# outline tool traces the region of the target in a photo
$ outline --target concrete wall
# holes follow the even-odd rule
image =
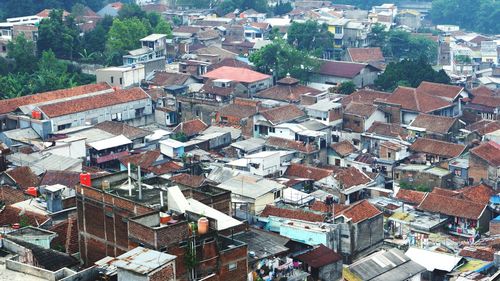
[[[340,262],[330,264],[322,267],[319,270],[319,275],[318,277],[322,280],[332,280],[332,281],[341,279],[342,275],[343,264],[342,261],[338,261]]]
[[[102,82],[107,82],[112,86],[122,88],[126,88],[135,85],[140,85],[141,80],[145,79],[145,67],[142,65],[138,65],[134,68],[129,67],[125,68],[115,67],[100,69],[96,70],[96,79],[97,83]]]

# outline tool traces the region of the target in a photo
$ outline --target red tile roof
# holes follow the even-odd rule
[[[366,63],[376,61],[383,61],[384,59],[384,55],[383,57],[382,51],[379,47],[375,47],[373,48],[348,48],[347,51],[352,61],[355,62]]]
[[[337,262],[342,260],[342,256],[331,249],[328,248],[321,243],[318,247],[306,253],[295,256],[295,260],[296,259],[312,267],[317,269]]]
[[[33,104],[51,101],[65,98],[74,97],[91,93],[107,90],[112,90],[111,86],[104,82],[101,83],[79,86],[72,88],[65,89],[41,93],[21,97],[12,99],[0,100],[0,114],[5,114],[13,111],[19,107],[25,105]]]
[[[180,173],[182,174],[175,175],[170,178],[171,181],[177,184],[179,184],[194,188],[201,187],[204,183],[206,179],[204,176],[192,175],[184,173]]]
[[[301,164],[291,164],[287,169],[285,173],[285,176],[294,178],[298,178],[311,179],[317,181],[332,175],[333,172],[330,170],[309,166]]]
[[[301,209],[281,208],[271,205],[266,205],[266,206],[259,216],[263,217],[267,217],[272,216],[291,219],[306,221],[315,222],[323,222],[325,218],[325,215],[306,211]]]
[[[467,187],[457,190],[460,194],[462,198],[465,198],[472,201],[483,204],[488,204],[492,196],[496,195],[496,192],[490,187],[484,184],[478,184],[478,185]]]
[[[246,83],[253,83],[267,79],[269,79],[271,76],[254,71],[249,69],[243,68],[238,68],[226,66],[222,66],[207,73],[202,77],[213,79],[226,79],[239,82]]]
[[[331,146],[330,147],[338,154],[343,157],[344,157],[356,151],[357,149],[352,143],[347,140],[345,140],[338,143],[331,144]]]
[[[495,96],[497,92],[483,85],[478,87],[477,87],[470,90],[470,91],[473,95],[474,96]]]
[[[493,261],[494,259],[495,249],[488,247],[479,247],[467,246],[462,249],[459,253],[460,256],[470,258],[476,259],[484,261]]]
[[[255,106],[249,106],[232,103],[219,109],[218,113],[219,112],[220,116],[227,116],[236,117],[240,119],[248,118],[256,114],[257,112],[257,107]]]
[[[125,166],[127,166],[129,162],[130,164],[135,166],[139,166],[144,169],[148,169],[149,168],[160,158],[162,158],[161,155],[160,151],[156,150],[150,150],[145,152],[134,154],[128,155],[124,157],[122,157],[118,160]]]
[[[37,16],[45,18],[48,18],[50,13],[53,10],[49,9],[45,9],[36,14]],[[70,15],[70,13],[64,10],[63,11],[63,18],[64,18]]]
[[[182,167],[182,166],[172,161],[168,161],[170,162],[163,162],[165,163],[155,165],[148,168],[148,170],[156,175],[163,175],[169,173],[177,172],[185,168]]]
[[[324,61],[316,72],[317,73],[323,75],[338,77],[347,78],[353,78],[357,76],[365,67],[370,67],[369,65],[361,63],[348,62],[336,61]]]
[[[500,107],[500,96],[488,96],[481,95],[474,97],[470,103],[472,104],[481,105],[483,106],[495,108]]]
[[[236,59],[232,58],[225,58],[221,60],[221,61],[214,64],[209,65],[208,68],[209,71],[225,66],[227,66],[237,68],[242,68],[251,69],[251,66],[246,63]]]
[[[260,114],[270,122],[275,125],[278,124],[291,121],[306,115],[305,112],[300,109],[294,105],[284,105],[286,106],[277,107],[266,110],[261,111]]]
[[[378,122],[374,122],[371,127],[367,130],[367,133],[375,134],[377,135],[395,138],[402,139],[406,139],[408,135],[406,129],[399,125],[400,124],[386,123]]]
[[[442,141],[432,139],[424,138],[419,138],[410,146],[410,150],[417,152],[429,154],[436,155],[443,157],[451,158],[456,157],[462,154],[466,148],[464,145],[458,144]]]
[[[463,218],[474,219],[478,219],[481,215],[487,206],[487,205],[478,203],[468,200],[445,196],[432,193],[428,193],[427,195],[417,208],[418,209],[425,211],[436,213]]]
[[[191,120],[183,122],[179,124],[174,128],[173,132],[176,133],[180,133],[180,132],[184,133],[186,137],[191,137],[200,133],[204,130],[208,128],[208,125],[205,123],[200,119],[193,119],[195,120]]]
[[[343,98],[341,102],[344,107],[348,105],[349,103],[353,102],[369,104],[373,104],[375,100],[380,99],[380,100],[384,100],[389,97],[392,93],[370,90],[365,89],[361,89]]]
[[[7,171],[5,173],[9,175],[16,183],[20,188],[24,190],[28,188],[29,187],[37,187],[40,181],[38,177],[34,174],[30,168],[26,166],[20,166],[22,167],[17,167]]]
[[[10,186],[0,186],[0,201],[2,201],[5,205],[9,205],[17,203],[25,200],[29,198],[28,195],[25,195],[24,191]]]
[[[386,98],[384,102],[388,103],[401,105],[402,109],[426,113],[430,113],[439,109],[453,106],[452,102],[444,100],[440,97],[435,96],[428,94],[424,92],[418,91],[414,88],[404,87],[400,87],[396,88],[392,95]]]
[[[435,115],[423,114],[419,114],[413,121],[410,125],[413,127],[425,128],[427,132],[443,134],[448,134],[457,120],[457,118],[448,117]]]
[[[284,79],[294,79],[292,78],[285,78],[278,81],[278,84],[272,87],[262,91],[256,94],[256,96],[262,98],[290,102],[296,102],[300,101],[301,96],[308,93],[317,94],[321,93],[321,91],[315,89],[310,87],[298,84],[286,83],[284,83],[290,81]]]
[[[406,203],[412,204],[415,205],[419,205],[425,197],[426,193],[424,192],[417,191],[404,189],[401,188],[396,195],[395,198]]]
[[[473,154],[486,161],[491,165],[494,167],[499,167],[500,165],[500,144],[497,143],[493,141],[489,141],[489,142],[481,144],[481,145],[474,148],[469,151]]]
[[[11,206],[5,206],[4,210],[0,211],[0,225],[10,225],[21,222],[21,218],[26,218],[28,223],[31,225],[36,226],[46,221],[48,217],[40,214],[29,211],[24,211],[18,208]]]
[[[49,185],[60,184],[66,186],[70,188],[74,188],[80,181],[79,177],[80,173],[79,172],[67,171],[46,171],[41,180],[40,185]]]
[[[140,100],[151,98],[141,88],[138,87],[134,88],[117,90],[111,93],[108,93],[66,101],[40,106],[40,110],[50,118],[62,116],[80,112],[83,112],[91,110],[130,102]]]
[[[363,201],[356,202],[340,212],[337,216],[341,215],[346,217],[350,219],[354,223],[358,223],[382,214],[382,212],[371,204],[366,200],[361,200]]]
[[[462,87],[451,85],[436,83],[424,81],[417,87],[417,91],[426,93],[430,95],[439,97],[451,100],[454,100],[459,94],[463,89],[463,87]]]
[[[348,167],[346,168],[334,168],[333,173],[333,177],[338,180],[341,184],[344,190],[345,190],[351,187],[366,184],[372,181],[372,180],[369,176],[358,169],[354,167]]]
[[[310,207],[311,210],[324,213],[329,213],[331,209],[331,211],[337,213],[341,212],[345,209],[349,207],[348,205],[340,204],[333,204],[331,208],[325,203],[321,201],[315,201]]]
[[[152,79],[147,82],[151,84],[151,85],[160,86],[182,85],[184,85],[186,82],[191,76],[190,74],[186,74],[177,72],[157,71],[153,74],[154,75]]]
[[[488,120],[484,119],[477,122],[471,124],[464,128],[467,130],[472,132],[476,132],[481,136],[493,132],[497,130],[500,130],[500,121],[496,120]]]
[[[376,106],[370,104],[366,104],[354,102],[350,102],[347,106],[344,111],[344,114],[346,114],[358,116],[366,118],[368,118],[373,115],[372,114],[376,112],[377,108]]]
[[[282,138],[274,137],[270,137],[266,140],[265,145],[268,146],[275,148],[294,150],[300,152],[306,153],[310,153],[317,152],[318,150],[317,146],[313,144],[309,143],[305,143],[300,141],[295,141]]]

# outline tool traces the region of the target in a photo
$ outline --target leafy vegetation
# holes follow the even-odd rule
[[[283,40],[277,39],[272,43],[251,54],[250,61],[254,64],[258,71],[272,75],[279,79],[284,77],[288,74],[302,81],[307,81],[311,72],[319,66],[317,60],[311,56],[308,52],[296,49]]]
[[[76,4],[80,4],[84,6],[87,6],[93,10],[97,11],[101,9],[107,1],[103,0],[52,0],[48,1],[32,0],[2,0],[0,3],[0,19],[3,19],[13,17],[18,17],[36,14],[45,9],[64,9],[67,11],[72,11],[73,6]]]
[[[288,30],[287,36],[287,40],[289,44],[295,47],[300,50],[304,50],[310,52],[316,56],[321,57],[326,50],[333,48],[334,36],[331,32],[328,31],[328,26],[325,24],[320,24],[316,21],[309,20],[304,23],[300,23],[294,22]]]
[[[443,70],[435,71],[430,64],[429,65],[423,57],[422,59],[412,60],[406,59],[399,62],[388,64],[383,74],[380,75],[375,81],[375,85],[381,90],[388,91],[392,91],[398,86],[402,86],[417,87],[422,81],[426,81],[439,83],[450,84],[450,79]]]
[[[345,81],[347,82],[342,82],[338,88],[338,93],[345,95],[348,95],[352,93],[356,90],[356,85],[351,81]]]
[[[219,4],[216,7],[217,14],[222,16],[237,10],[241,12],[249,9],[253,9],[258,12],[264,13],[268,12],[267,0],[221,0]],[[198,2],[203,2],[202,0]]]

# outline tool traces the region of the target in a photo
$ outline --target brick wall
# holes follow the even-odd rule
[[[175,266],[175,262],[171,262],[164,267],[157,271],[152,273],[147,277],[149,277],[149,281],[175,281],[176,279]]]
[[[499,221],[491,220],[489,226],[489,230],[491,235],[499,235],[500,233],[500,223]]]
[[[484,160],[478,157],[472,153],[470,153],[469,158],[469,177],[470,177],[474,179],[474,184],[478,183],[481,179],[487,179],[488,173],[488,163]]]
[[[231,249],[220,253],[220,265],[219,276],[220,280],[243,281],[247,280],[247,274],[248,270],[247,265],[247,246],[245,245],[240,247]],[[229,271],[229,265],[236,263],[236,269]]]
[[[78,235],[78,231],[77,220],[76,216],[70,216],[67,220],[53,226],[49,230],[56,232],[59,235],[51,241],[51,247],[63,247],[66,253],[71,254],[76,254],[79,250]]]
[[[361,117],[353,115],[348,114],[344,114],[343,117],[343,129],[348,129],[352,131],[353,132],[360,133],[364,132],[364,119]]]

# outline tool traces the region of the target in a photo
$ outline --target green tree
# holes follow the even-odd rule
[[[386,43],[383,47],[384,55],[387,57],[391,57],[396,60],[407,59],[417,59],[424,58],[428,62],[434,62],[437,58],[437,50],[438,48],[437,43],[428,38],[423,35],[414,35],[408,32],[400,30],[395,30],[388,33]]]
[[[72,59],[75,54],[78,54],[80,41],[79,31],[72,17],[67,17],[63,22],[63,14],[62,10],[52,10],[49,15],[49,18],[41,20],[39,28],[39,37],[37,42],[38,52],[40,54],[47,50],[52,50],[58,58]]]
[[[113,21],[113,24],[108,34],[108,39],[106,45],[107,52],[109,57],[116,56],[114,57],[123,55],[126,51],[135,49],[140,47],[140,39],[144,37],[148,34],[147,28],[142,21],[137,18],[131,18],[122,20],[118,18]]]
[[[345,81],[347,82],[342,82],[338,88],[338,92],[341,94],[345,95],[349,95],[355,91],[356,89],[356,88],[355,84],[351,81]]]
[[[154,33],[162,34],[166,34],[168,38],[171,38],[172,36],[172,29],[171,25],[167,22],[164,20],[162,18],[154,28]]]
[[[15,40],[9,42],[7,47],[8,49],[7,58],[13,59],[15,61],[15,65],[14,72],[20,72],[31,73],[35,71],[37,59],[35,55],[35,46],[33,42],[26,39],[23,33],[22,35],[16,37]]]
[[[298,49],[302,50],[311,51],[318,56],[321,57],[326,49],[333,49],[334,35],[328,31],[328,28],[326,24],[320,24],[316,21],[309,20],[304,23],[299,23],[295,22],[289,27],[287,35],[287,39],[288,43],[294,46]]]
[[[279,39],[251,54],[250,60],[260,72],[274,75],[278,79],[285,77],[288,74],[302,81],[307,81],[311,72],[317,68],[319,64],[316,59],[306,52],[294,48],[284,41]]]
[[[371,30],[367,37],[370,46],[375,47],[384,47],[387,39],[387,33],[383,24],[377,23],[371,27]]]
[[[273,8],[274,15],[278,15],[278,16],[286,14],[293,10],[293,8],[290,2],[285,3],[279,2],[279,3],[275,5],[274,10]]]
[[[141,9],[138,5],[134,3],[129,3],[131,4],[127,4],[123,5],[121,9],[119,10],[118,15],[120,19],[127,19],[135,17],[140,19],[145,18],[146,18],[147,14],[145,11],[141,10]]]
[[[422,81],[434,82],[439,83],[448,84],[450,83],[450,79],[443,70],[435,71],[430,64],[427,63],[425,58],[414,60],[410,60],[406,59],[399,62],[391,63],[388,64],[383,74],[380,75],[375,81],[375,85],[381,90],[388,91],[392,91],[398,86],[403,86],[418,87]]]
[[[66,63],[57,59],[52,51],[44,51],[38,63],[38,71],[35,72],[33,76],[34,92],[42,92],[66,88],[73,87],[77,85],[74,81],[74,74],[68,74],[68,67]]]

